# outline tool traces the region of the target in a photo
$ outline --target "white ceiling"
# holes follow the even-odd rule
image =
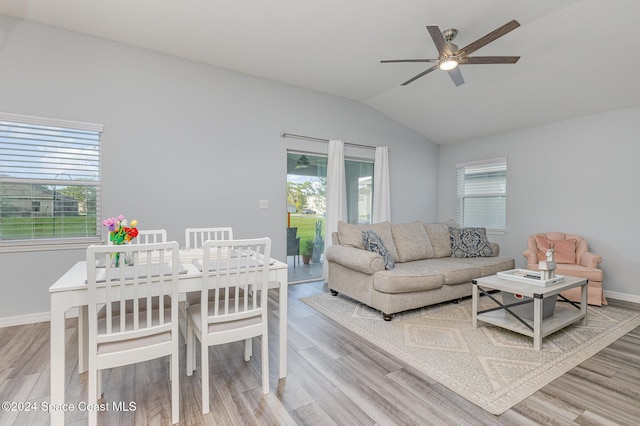
[[[277,0],[1,0],[0,14],[54,26],[294,85],[353,99],[367,104],[437,143],[448,143],[640,104],[640,85],[637,80],[637,71],[640,67],[640,41],[636,29],[640,15],[640,1],[636,0],[325,0],[319,1]],[[521,55],[516,65],[467,65],[461,67],[466,83],[457,88],[446,73],[438,70],[406,86],[399,85],[427,68],[430,64],[380,64],[381,59],[418,58],[437,58],[437,51],[424,26],[433,25],[460,30],[455,43],[462,47],[511,20],[516,18],[522,26],[478,51],[473,56],[502,55]]]

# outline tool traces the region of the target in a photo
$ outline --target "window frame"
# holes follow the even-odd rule
[[[55,250],[64,249],[83,249],[92,244],[98,244],[102,242],[100,225],[101,211],[101,138],[105,127],[101,124],[91,123],[0,112],[0,121],[26,125],[44,126],[64,129],[69,132],[79,131],[97,133],[97,148],[93,151],[97,156],[97,160],[90,161],[86,158],[84,162],[79,163],[79,167],[88,167],[90,163],[97,166],[97,171],[94,179],[79,180],[62,171],[54,176],[22,176],[10,175],[0,176],[0,183],[18,186],[23,185],[27,186],[24,192],[16,194],[26,194],[25,200],[31,199],[32,207],[30,219],[34,219],[33,213],[34,203],[42,205],[42,200],[35,199],[33,194],[28,193],[38,186],[53,186],[55,192],[55,188],[66,187],[86,187],[95,189],[95,211],[96,231],[95,235],[75,236],[46,236],[38,239],[33,234],[28,238],[0,239],[0,253]],[[64,158],[64,149],[59,147],[50,151],[56,154],[63,154],[53,162],[54,166],[59,165],[69,165],[69,158],[77,160],[73,157]],[[52,217],[55,222],[56,208],[63,209],[62,217],[64,217],[65,201],[58,205],[55,193],[52,200]],[[22,160],[9,152],[4,158],[9,163]],[[35,155],[37,162],[46,157],[46,153]],[[77,149],[82,146],[75,140],[70,149]],[[33,143],[15,146],[33,148]],[[33,170],[41,174],[46,168]],[[0,200],[10,196],[0,194]],[[35,140],[36,136],[31,136],[30,140]],[[30,227],[36,222],[32,221]]]
[[[502,212],[504,227],[491,227],[483,225],[489,234],[505,235],[507,231],[507,196],[508,198],[507,183],[508,161],[507,156],[489,159],[462,163],[456,164],[456,220],[460,226],[466,227],[467,226],[479,227],[482,225],[476,224],[464,224],[465,210],[465,200],[470,199],[504,198],[504,208]],[[483,168],[492,167],[503,168],[504,172],[504,177],[503,192],[480,192],[468,193],[465,189],[465,181],[464,176],[470,171],[479,171]]]

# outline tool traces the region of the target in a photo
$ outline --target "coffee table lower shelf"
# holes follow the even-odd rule
[[[541,338],[549,335],[573,323],[582,320],[587,315],[571,306],[564,306],[557,304],[553,315],[542,320],[541,325]],[[534,337],[534,331],[526,327],[514,317],[507,313],[503,309],[477,315],[477,320],[501,327],[530,337]],[[535,323],[531,320],[525,320],[533,328]]]

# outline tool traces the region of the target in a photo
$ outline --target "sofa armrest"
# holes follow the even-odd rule
[[[534,249],[530,248],[526,248],[528,249],[524,250],[523,254],[527,259],[527,264],[538,264],[537,252]]]
[[[598,263],[602,262],[603,259],[600,255],[588,252],[583,252],[580,257],[580,265],[584,267],[592,268],[596,269],[598,264]]]
[[[489,242],[489,243],[493,250],[493,257],[498,257],[500,253],[500,247],[498,243],[493,242]]]
[[[384,270],[385,266],[383,258],[378,254],[357,248],[338,245],[332,245],[327,248],[325,255],[327,261],[337,263],[345,267],[370,275],[378,271]]]

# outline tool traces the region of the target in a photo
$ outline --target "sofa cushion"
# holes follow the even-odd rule
[[[469,262],[466,260],[450,258],[431,259],[423,261],[417,261],[415,267],[421,266],[425,269],[437,271],[443,275],[443,283],[446,285],[453,285],[472,282],[471,281],[481,276],[481,269],[480,265]]]
[[[376,272],[373,277],[373,288],[378,291],[385,293],[401,293],[425,291],[438,289],[442,287],[444,283],[444,278],[442,274],[435,270],[427,269],[422,265],[416,265],[420,261],[416,262],[398,263],[394,269],[389,271],[387,270]]]
[[[440,223],[425,223],[423,225],[428,235],[434,251],[434,258],[451,257],[451,244],[449,227],[457,227],[456,221],[450,220],[449,221]]]
[[[395,262],[399,262],[398,254],[393,239],[391,228],[391,224],[388,222],[384,222],[373,224],[360,225],[350,224],[341,220],[338,224],[338,231],[340,244],[344,246],[354,247],[362,249],[365,249],[362,237],[362,230],[373,230],[379,235],[392,258]]]
[[[450,234],[452,257],[459,258],[489,257],[493,255],[493,250],[487,238],[485,228],[463,228],[449,227]]]
[[[569,264],[576,264],[576,245],[577,241],[576,239],[556,240],[549,239],[541,235],[535,235],[535,238],[537,246],[537,253],[538,261],[546,261],[546,253],[553,245],[554,251],[554,259],[556,263]]]
[[[405,262],[417,260],[434,258],[435,254],[428,235],[424,227],[421,222],[413,222],[415,223],[397,224],[391,224],[392,234],[400,262]]]
[[[362,233],[363,244],[364,244],[366,250],[379,254],[382,258],[385,264],[385,269],[390,270],[394,268],[395,264],[379,235],[375,231],[371,230],[363,230]]]
[[[497,274],[497,272],[513,269],[515,268],[515,261],[513,258],[498,256],[500,257],[485,257],[465,258],[464,263],[470,267],[477,268],[479,269],[479,274],[476,278]],[[446,264],[446,262],[456,263],[460,262],[460,259],[453,258],[448,258],[438,259]]]

